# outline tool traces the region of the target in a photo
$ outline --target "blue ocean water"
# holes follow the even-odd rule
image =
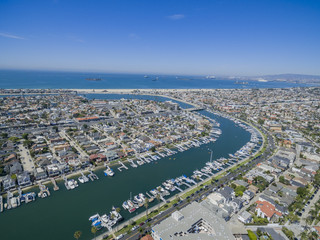
[[[61,88],[72,89],[143,89],[161,89],[180,88],[184,89],[211,88],[224,88],[228,89],[239,88],[279,88],[296,87],[311,86],[311,85],[280,82],[268,82],[248,81],[248,84],[238,84],[233,80],[207,79],[203,76],[190,76],[156,75],[149,75],[147,79],[141,74],[122,74],[100,73],[61,72],[41,71],[28,71],[6,70],[0,70],[0,88],[5,89],[17,89],[21,88],[40,89],[57,89]],[[101,78],[101,81],[89,81],[85,78]],[[159,80],[155,80],[157,76]]]

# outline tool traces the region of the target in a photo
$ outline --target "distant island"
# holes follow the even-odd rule
[[[99,78],[87,78],[84,80],[91,81],[100,81],[103,79]]]

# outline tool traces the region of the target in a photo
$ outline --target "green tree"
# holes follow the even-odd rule
[[[160,209],[160,204],[159,204],[161,199],[160,196],[159,192],[157,195],[156,193],[156,198],[158,202],[159,206]]]
[[[82,232],[80,231],[76,231],[74,234],[74,238],[78,240],[81,236]]]
[[[320,168],[319,171],[318,169],[314,178],[313,184],[316,186],[320,186]]]
[[[149,199],[147,198],[145,198],[144,206],[146,209],[146,217],[148,217],[148,213]]]
[[[96,237],[96,235],[97,229],[94,225],[91,229],[92,234],[94,235],[94,240]]]
[[[295,239],[293,238],[295,237],[293,232],[285,227],[282,227],[282,230],[285,235],[291,240]]]
[[[14,137],[10,137],[9,140],[13,142],[18,142],[20,139],[18,137],[12,136]]]
[[[23,133],[22,136],[23,139],[28,140],[28,135],[30,134],[26,133]]]
[[[255,233],[250,230],[247,230],[248,234],[248,236],[250,239],[251,240],[257,240],[257,235],[256,237]]]
[[[28,147],[26,148],[30,148],[33,144],[34,143],[30,140],[26,140],[23,142],[23,146]]]
[[[7,138],[8,137],[8,133],[1,133],[1,137],[3,138]]]
[[[299,187],[297,190],[297,194],[302,198],[306,196],[308,193],[308,191],[306,187]]]

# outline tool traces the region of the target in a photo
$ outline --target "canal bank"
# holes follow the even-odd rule
[[[209,116],[217,120],[223,133],[215,143],[206,144],[198,148],[194,148],[170,157],[163,158],[155,162],[141,166],[135,169],[130,168],[122,173],[116,171],[116,175],[112,178],[104,177],[102,169],[96,172],[100,179],[96,181],[81,185],[76,189],[71,191],[67,191],[62,183],[58,183],[60,190],[52,194],[51,197],[44,199],[39,199],[35,202],[23,205],[17,209],[6,211],[0,214],[0,223],[1,229],[8,229],[2,233],[3,239],[18,239],[22,238],[31,239],[72,239],[74,231],[79,230],[83,232],[82,239],[87,239],[91,237],[89,217],[97,212],[102,214],[110,211],[112,206],[121,207],[122,202],[129,198],[130,192],[134,195],[139,193],[148,191],[158,186],[164,181],[171,178],[180,176],[183,174],[190,176],[195,169],[200,168],[209,160],[210,156],[208,148],[214,150],[213,159],[224,157],[228,157],[228,153],[234,153],[249,141],[250,134],[230,120],[208,113]],[[121,209],[121,214],[127,219],[136,215],[145,210],[140,208],[135,214],[131,214]],[[19,231],[14,230],[19,227]]]

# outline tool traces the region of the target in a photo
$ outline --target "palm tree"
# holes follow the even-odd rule
[[[80,231],[76,231],[74,234],[74,238],[78,240],[81,236],[82,232]]]
[[[148,218],[148,213],[149,199],[147,198],[145,198],[144,206],[146,209],[146,215]]]
[[[316,240],[318,239],[318,234],[314,231],[313,231],[308,234],[309,239]]]
[[[159,207],[158,208],[159,211],[160,205],[160,203],[159,205],[160,201],[161,197],[160,199],[160,194],[157,194],[156,196],[158,203]]]
[[[196,178],[197,182],[197,188],[199,183],[200,178],[197,174]]]
[[[306,231],[304,231],[300,233],[301,240],[307,240],[308,239],[308,235]]]
[[[94,225],[91,229],[92,234],[93,232],[94,238],[95,240],[96,236],[97,229]]]

